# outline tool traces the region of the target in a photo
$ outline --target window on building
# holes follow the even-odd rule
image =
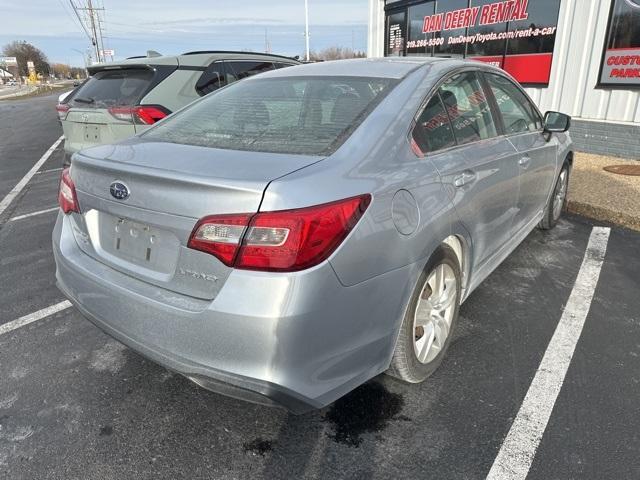
[[[468,36],[472,36],[481,35],[485,38],[495,38],[489,40],[468,42],[466,57],[482,57],[481,61],[486,61],[501,66],[506,46],[506,40],[505,36],[508,26],[507,22],[503,22],[481,25],[481,13],[479,13],[475,26],[468,28]],[[477,7],[481,9],[497,2],[494,0],[471,0],[470,7]]]
[[[520,89],[508,79],[500,75],[488,74],[484,74],[495,98],[499,110],[503,120],[506,135],[512,134],[537,131],[542,125],[540,117],[531,103]]]
[[[458,40],[466,35],[466,28],[461,28],[457,29],[452,29],[445,32],[435,32],[435,38],[443,38],[442,43],[434,45],[434,52],[435,56],[459,57],[464,57],[466,49],[466,43],[458,41],[450,43],[449,38]],[[468,0],[450,0],[446,2],[437,2],[436,14],[445,14],[452,11],[463,9],[468,7]]]
[[[454,146],[456,143],[452,130],[448,115],[441,101],[439,94],[436,93],[429,101],[417,121],[413,131],[413,139],[422,152],[432,152]]]
[[[507,71],[522,83],[529,84],[547,84],[549,80],[557,27],[556,27],[559,11],[559,0],[537,0],[528,4],[528,19],[508,23],[509,32],[514,32],[524,36],[516,36],[507,40],[507,47],[503,67]]]
[[[400,12],[392,13],[387,16],[385,50],[385,56],[401,56],[405,55],[406,27],[406,10]]]
[[[640,0],[613,0],[609,21],[605,46],[602,62],[600,77],[600,85],[631,86],[640,87]]]
[[[468,72],[455,75],[446,80],[438,90],[450,119],[453,127],[453,132],[458,144],[464,144],[497,136],[496,128],[486,96],[476,73]]]
[[[387,20],[385,43],[385,55],[428,55],[470,58],[502,67],[516,78],[520,83],[534,85],[547,85],[549,81],[560,5],[560,0],[508,0],[504,1],[488,0],[454,0],[397,2],[386,0]],[[640,0],[613,0],[618,2],[639,3]]]
[[[407,46],[407,55],[426,55],[431,56],[433,47],[433,33],[423,33],[424,19],[428,16],[432,16],[435,11],[435,2],[429,2],[409,7],[408,10],[408,24],[409,28]]]

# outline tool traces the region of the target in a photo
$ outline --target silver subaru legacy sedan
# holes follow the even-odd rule
[[[90,321],[137,352],[211,390],[258,403],[282,405],[295,413],[325,406],[383,371],[414,384],[428,378],[442,362],[456,326],[459,306],[536,226],[549,230],[557,223],[564,205],[572,159],[568,116],[552,111],[543,116],[521,87],[505,72],[485,64],[447,59],[418,58],[341,61],[304,65],[269,72],[229,86],[190,105],[140,135],[117,144],[90,148],[74,155],[71,168],[63,171],[59,193],[60,211],[53,234],[57,285]]]

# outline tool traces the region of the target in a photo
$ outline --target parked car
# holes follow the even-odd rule
[[[106,63],[88,67],[90,78],[56,106],[65,137],[65,166],[69,163],[71,154],[84,148],[118,141],[140,133],[154,123],[198,98],[237,80],[267,71],[298,64],[297,60],[277,55],[219,51],[195,51],[176,56],[161,56],[155,52],[146,57],[134,57],[121,62]]]
[[[117,144],[82,150],[62,175],[59,198],[61,208],[53,234],[57,285],[88,319],[127,346],[208,389],[260,403],[278,403],[296,412],[328,404],[379,373],[387,372],[407,382],[422,382],[441,364],[457,323],[459,306],[535,227],[552,228],[559,219],[565,201],[572,158],[568,116],[550,111],[543,117],[522,88],[506,72],[479,62],[442,59],[403,58],[315,63],[270,72],[230,86],[191,105],[137,137]]]

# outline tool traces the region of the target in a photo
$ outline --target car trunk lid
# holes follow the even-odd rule
[[[204,299],[213,299],[232,270],[212,255],[187,248],[188,239],[197,221],[204,216],[233,213],[253,213],[258,211],[264,191],[270,181],[318,161],[321,157],[223,150],[166,143],[132,140],[116,145],[95,147],[75,156],[71,171],[82,213],[73,215],[73,228],[79,246],[85,253],[115,269],[146,282],[180,293]],[[115,198],[111,191],[113,184],[115,190],[125,188],[128,193]]]

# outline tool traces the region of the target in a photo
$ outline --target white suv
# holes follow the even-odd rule
[[[196,99],[235,81],[267,71],[299,64],[297,59],[269,54],[220,51],[195,51],[176,56],[160,56],[151,52],[146,57],[133,57],[121,62],[107,63],[89,67],[90,78],[58,103],[57,109],[65,137],[65,165],[69,165],[72,154],[82,149],[101,144],[112,143],[132,136]]]

